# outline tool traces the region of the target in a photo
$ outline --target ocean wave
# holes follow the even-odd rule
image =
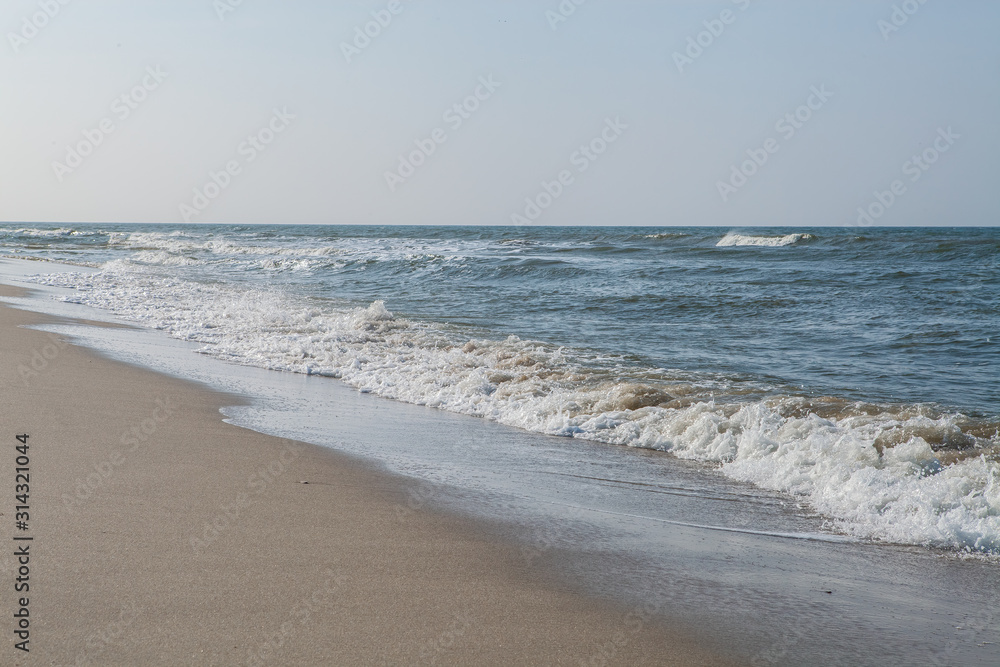
[[[690,237],[690,234],[684,233],[678,233],[664,233],[646,234],[641,237],[645,239],[666,240],[685,238]]]
[[[743,235],[730,232],[716,243],[716,247],[752,246],[769,247],[779,247],[793,245],[803,241],[811,240],[815,238],[812,234],[802,233],[796,233],[773,237],[767,236],[757,236]]]
[[[941,412],[931,406],[865,404],[831,397],[811,398],[655,369],[629,367],[579,351],[510,336],[503,339],[471,338],[458,329],[397,317],[379,300],[366,307],[340,309],[268,289],[248,290],[163,277],[127,261],[114,261],[96,274],[60,274],[35,278],[38,282],[77,289],[71,300],[112,311],[121,317],[203,345],[203,352],[225,360],[277,370],[335,377],[362,391],[404,401],[477,416],[532,431],[657,450],[715,465],[724,475],[795,496],[831,518],[833,528],[856,537],[1000,554],[1000,423]]]
[[[213,255],[231,255],[315,257],[327,257],[343,254],[344,250],[335,246],[312,247],[290,247],[251,245],[244,245],[227,240],[195,237],[182,232],[164,233],[113,233],[109,240],[109,245],[125,248],[137,252],[158,251],[175,254],[184,254],[207,253]]]
[[[135,253],[132,258],[132,261],[143,264],[159,265],[164,266],[188,266],[200,264],[198,260],[187,256],[152,250],[143,250]]]
[[[100,232],[83,230],[78,230],[70,228],[47,229],[27,228],[0,228],[0,234],[12,236],[21,236],[33,238],[54,238],[78,236],[94,236],[100,234]]]
[[[229,239],[208,238],[176,231],[172,233],[145,232],[137,233],[113,233],[109,241],[110,246],[131,251],[133,259],[142,263],[185,264],[228,260],[233,264],[249,259],[254,267],[269,269],[285,266],[299,268],[338,265],[344,260],[361,262],[368,261],[425,261],[429,263],[444,261],[465,260],[469,255],[444,244],[439,245],[409,241],[387,243],[382,240],[358,239],[345,239],[338,245],[305,246],[301,245],[282,245],[280,241],[269,245],[249,243],[245,244]],[[313,264],[286,260],[324,260]],[[168,256],[184,258],[176,261],[166,261]]]

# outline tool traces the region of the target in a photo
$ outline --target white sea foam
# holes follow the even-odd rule
[[[197,260],[183,255],[151,250],[143,250],[136,252],[133,256],[133,261],[145,264],[152,264],[166,266],[186,266],[198,264]]]
[[[70,228],[47,229],[25,228],[20,228],[16,229],[0,229],[0,234],[15,236],[25,236],[43,238],[54,238],[72,236],[92,236],[99,232],[75,230]]]
[[[788,234],[780,237],[758,236],[743,235],[731,232],[727,234],[715,244],[719,247],[746,246],[778,247],[793,245],[802,241],[816,238],[810,234],[798,233]]]
[[[644,235],[644,238],[661,240],[666,239],[675,239],[684,238],[690,235],[685,233],[672,232],[670,233],[660,233],[650,234]]]
[[[470,339],[456,331],[394,316],[381,300],[365,308],[335,308],[269,290],[248,290],[163,277],[131,262],[116,260],[96,274],[61,274],[37,278],[41,282],[78,290],[72,300],[109,310],[125,318],[204,345],[203,352],[226,360],[273,369],[337,377],[358,389],[391,398],[479,416],[532,431],[666,451],[680,457],[714,463],[730,477],[797,496],[831,518],[838,529],[853,536],[907,543],[1000,552],[1000,445],[995,434],[972,436],[962,430],[969,420],[961,415],[941,415],[921,406],[855,406],[845,401],[814,402],[799,396],[716,396],[682,375],[638,382],[639,370],[628,379],[607,364],[585,354],[511,337],[502,340]],[[930,445],[957,440],[976,447],[977,456],[936,453]]]
[[[133,257],[146,264],[173,265],[190,265],[206,263],[225,263],[269,270],[301,270],[342,265],[346,259],[356,262],[404,260],[429,262],[462,261],[471,253],[487,251],[487,245],[479,242],[457,244],[437,243],[407,239],[346,238],[338,240],[337,245],[302,246],[297,240],[296,245],[283,246],[280,240],[273,245],[242,244],[232,239],[218,239],[176,231],[171,233],[149,232],[111,233],[108,246],[134,251]]]

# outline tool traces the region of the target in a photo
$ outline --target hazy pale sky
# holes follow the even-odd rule
[[[242,223],[764,225],[997,225],[1000,146],[1000,3],[990,0],[740,0],[653,2],[599,0],[471,1],[422,0],[331,2],[309,0],[3,0],[0,17],[0,220],[11,222],[225,222]]]

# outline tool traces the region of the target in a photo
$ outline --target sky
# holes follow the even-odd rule
[[[25,223],[132,222],[387,224],[688,225],[740,226],[997,225],[1000,212],[997,189],[1000,155],[1000,4],[992,0],[741,0],[650,2],[622,0],[392,0],[328,2],[311,0],[3,0],[0,17],[0,221]]]

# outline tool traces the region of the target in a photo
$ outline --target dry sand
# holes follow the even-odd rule
[[[611,664],[714,665],[731,663],[684,633],[643,613],[580,596],[525,564],[515,547],[469,521],[420,511],[399,515],[404,500],[399,480],[325,448],[273,438],[224,423],[218,408],[241,401],[179,380],[109,360],[43,332],[18,327],[48,320],[38,315],[0,306],[0,437],[6,448],[0,456],[3,555],[0,559],[4,647],[0,648],[1,664],[466,664]],[[30,654],[14,649],[14,622],[15,534],[32,536],[30,568]],[[15,434],[30,434],[30,531],[14,529]]]

